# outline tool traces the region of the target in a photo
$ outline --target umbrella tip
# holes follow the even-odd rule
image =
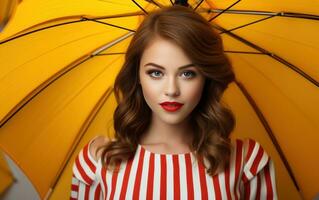
[[[188,0],[175,0],[174,5],[179,5],[187,7],[189,7]]]

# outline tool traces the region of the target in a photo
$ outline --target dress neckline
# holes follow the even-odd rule
[[[184,155],[189,155],[195,152],[196,151],[192,151],[184,153],[170,153],[172,154],[166,153],[158,153],[152,152],[146,149],[145,147],[138,143],[138,146],[146,152],[150,153],[148,154],[161,155],[169,156],[178,155],[176,156],[181,155],[181,156]]]

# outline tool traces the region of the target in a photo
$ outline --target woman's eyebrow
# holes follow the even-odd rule
[[[162,66],[154,63],[148,63],[144,65],[144,67],[148,66],[148,65],[163,69],[164,70],[166,69]],[[179,70],[182,69],[190,67],[195,66],[195,64],[191,63],[190,64],[184,65],[178,68]]]

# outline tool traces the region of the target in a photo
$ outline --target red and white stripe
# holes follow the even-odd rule
[[[81,150],[75,159],[73,166],[73,171],[71,189],[71,194],[70,199],[73,200],[77,199],[82,200],[97,200],[102,199],[103,195],[101,191],[101,185],[96,179],[96,168],[98,164],[94,159],[89,152],[89,148],[91,144],[95,138],[87,144]]]
[[[249,139],[246,145],[248,150],[245,159],[244,173],[242,177],[243,182],[245,190],[244,195],[245,193],[245,199],[277,199],[277,194],[276,190],[275,177],[274,164],[268,155],[260,145],[257,141]]]
[[[87,151],[88,145],[85,146],[82,153],[80,152],[73,168],[71,199],[155,199],[214,199],[218,200],[223,199],[277,199],[274,165],[273,162],[258,142],[251,139],[241,140],[237,139],[232,147],[231,160],[230,165],[222,172],[212,177],[207,174],[201,159],[196,160],[193,154],[189,153],[183,154],[159,154],[151,152],[139,145],[134,158],[119,165],[120,169],[119,173],[113,173],[102,167],[101,159],[97,162],[91,162],[92,157]],[[203,161],[208,165],[207,159]],[[95,164],[94,168],[90,164]]]

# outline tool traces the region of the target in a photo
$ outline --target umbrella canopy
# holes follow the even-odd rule
[[[112,87],[115,78],[124,60],[124,54],[134,32],[147,13],[160,7],[172,5],[172,1],[86,0],[52,1],[26,0],[20,3],[14,15],[0,35],[0,148],[12,158],[31,181],[42,198],[59,199],[68,198],[70,192],[71,168],[75,156],[87,141],[96,135],[113,134],[112,123],[112,115],[116,105]],[[319,168],[319,161],[317,144],[319,127],[319,82],[319,61],[314,57],[318,54],[319,40],[315,33],[319,33],[319,2],[308,1],[301,3],[295,0],[270,1],[208,1],[188,1],[189,5],[212,23],[223,39],[225,51],[231,60],[236,74],[236,82],[232,83],[226,91],[223,99],[233,111],[237,119],[236,127],[231,137],[236,138],[250,137],[256,139],[266,150],[275,162],[278,195],[280,199],[312,199],[319,191],[319,170],[310,170]]]

